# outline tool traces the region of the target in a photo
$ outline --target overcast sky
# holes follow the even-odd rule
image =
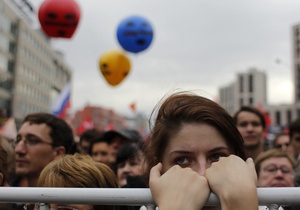
[[[53,39],[54,46],[65,54],[66,61],[73,70],[72,105],[74,110],[81,109],[87,104],[110,108],[121,114],[131,114],[129,103],[136,102],[138,112],[142,112],[148,115],[157,102],[167,93],[174,92],[175,89],[188,90],[197,90],[201,95],[214,99],[218,97],[218,88],[229,84],[235,79],[237,72],[246,72],[249,68],[254,67],[267,73],[268,79],[268,101],[273,104],[284,103],[291,103],[293,98],[291,62],[292,62],[291,34],[293,25],[300,23],[300,0],[294,0],[194,0],[184,1],[177,0],[76,0],[81,9],[81,20],[75,35],[70,39]],[[154,39],[149,49],[137,54],[127,53],[131,61],[132,66],[130,74],[121,84],[115,87],[109,86],[99,71],[98,61],[102,54],[110,50],[122,49],[116,38],[116,30],[120,21],[131,15],[141,15],[150,21],[154,29]],[[30,0],[37,10],[43,0]],[[276,64],[275,59],[281,59],[281,64]]]

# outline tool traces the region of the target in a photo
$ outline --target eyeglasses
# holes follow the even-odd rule
[[[283,147],[287,147],[291,144],[289,143],[284,143],[282,144],[278,144],[274,146],[274,147],[279,149]]]
[[[29,146],[30,147],[35,146],[39,144],[47,144],[52,146],[56,146],[55,144],[47,142],[42,140],[38,137],[34,135],[30,135],[32,134],[28,135],[24,138],[23,138],[19,135],[17,136],[15,140],[13,140],[13,145],[16,146],[17,146],[22,140],[25,145],[25,146]]]
[[[276,167],[278,166],[271,164],[273,165],[266,166],[268,167],[263,168],[264,171],[271,174],[276,174],[279,169],[282,173],[282,174],[286,175],[290,174],[289,175],[293,174],[293,170],[286,166]]]

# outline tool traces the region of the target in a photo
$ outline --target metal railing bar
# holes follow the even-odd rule
[[[121,188],[115,189],[117,188],[48,188],[26,187],[1,187],[0,192],[0,202],[4,203],[58,203],[73,204],[77,203],[111,205],[128,205],[137,206],[154,204],[154,200],[152,198],[151,193],[149,188]],[[283,188],[257,188],[260,205],[278,204],[279,205],[300,205],[300,187],[285,187]],[[211,193],[206,206],[215,206],[219,205],[219,200],[215,194]]]

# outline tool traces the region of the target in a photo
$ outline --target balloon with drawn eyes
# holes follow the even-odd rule
[[[101,71],[101,72],[105,79],[111,86],[115,86],[119,84],[126,78],[130,71],[130,61],[129,59],[124,52],[117,50],[113,50],[105,53],[100,57],[99,62],[99,67]]]
[[[78,25],[80,18],[80,9],[77,3],[73,0],[45,0],[39,8],[38,15],[39,21],[43,30],[48,37],[61,38],[71,38],[73,35]]]
[[[119,43],[122,47],[125,50],[129,52],[136,53],[140,52],[148,48],[150,45],[153,39],[153,29],[149,21],[146,19],[142,17],[138,16],[131,16],[127,18],[126,18],[119,23],[117,30],[117,38]]]

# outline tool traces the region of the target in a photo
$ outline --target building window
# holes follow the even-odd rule
[[[12,22],[10,30],[11,34],[16,35],[17,33],[17,25],[13,23]]]
[[[281,125],[281,113],[278,111],[276,111],[275,116],[276,123],[277,125]]]
[[[297,118],[300,118],[300,109],[297,109]]]
[[[15,43],[10,42],[9,45],[9,52],[13,54],[14,54],[16,50],[16,46]]]
[[[243,98],[240,98],[240,106],[243,106]]]
[[[240,93],[244,92],[243,91],[243,85],[244,81],[243,83],[243,78],[241,75],[239,78],[239,85]]]
[[[287,116],[287,123],[290,123],[292,119],[292,115],[291,110],[287,110],[287,114],[286,112]]]
[[[8,71],[8,72],[13,73],[14,69],[14,62],[12,61],[8,61],[7,67]]]
[[[253,105],[253,98],[251,96],[249,99],[249,105]]]
[[[249,75],[249,92],[253,92],[253,75]]]

